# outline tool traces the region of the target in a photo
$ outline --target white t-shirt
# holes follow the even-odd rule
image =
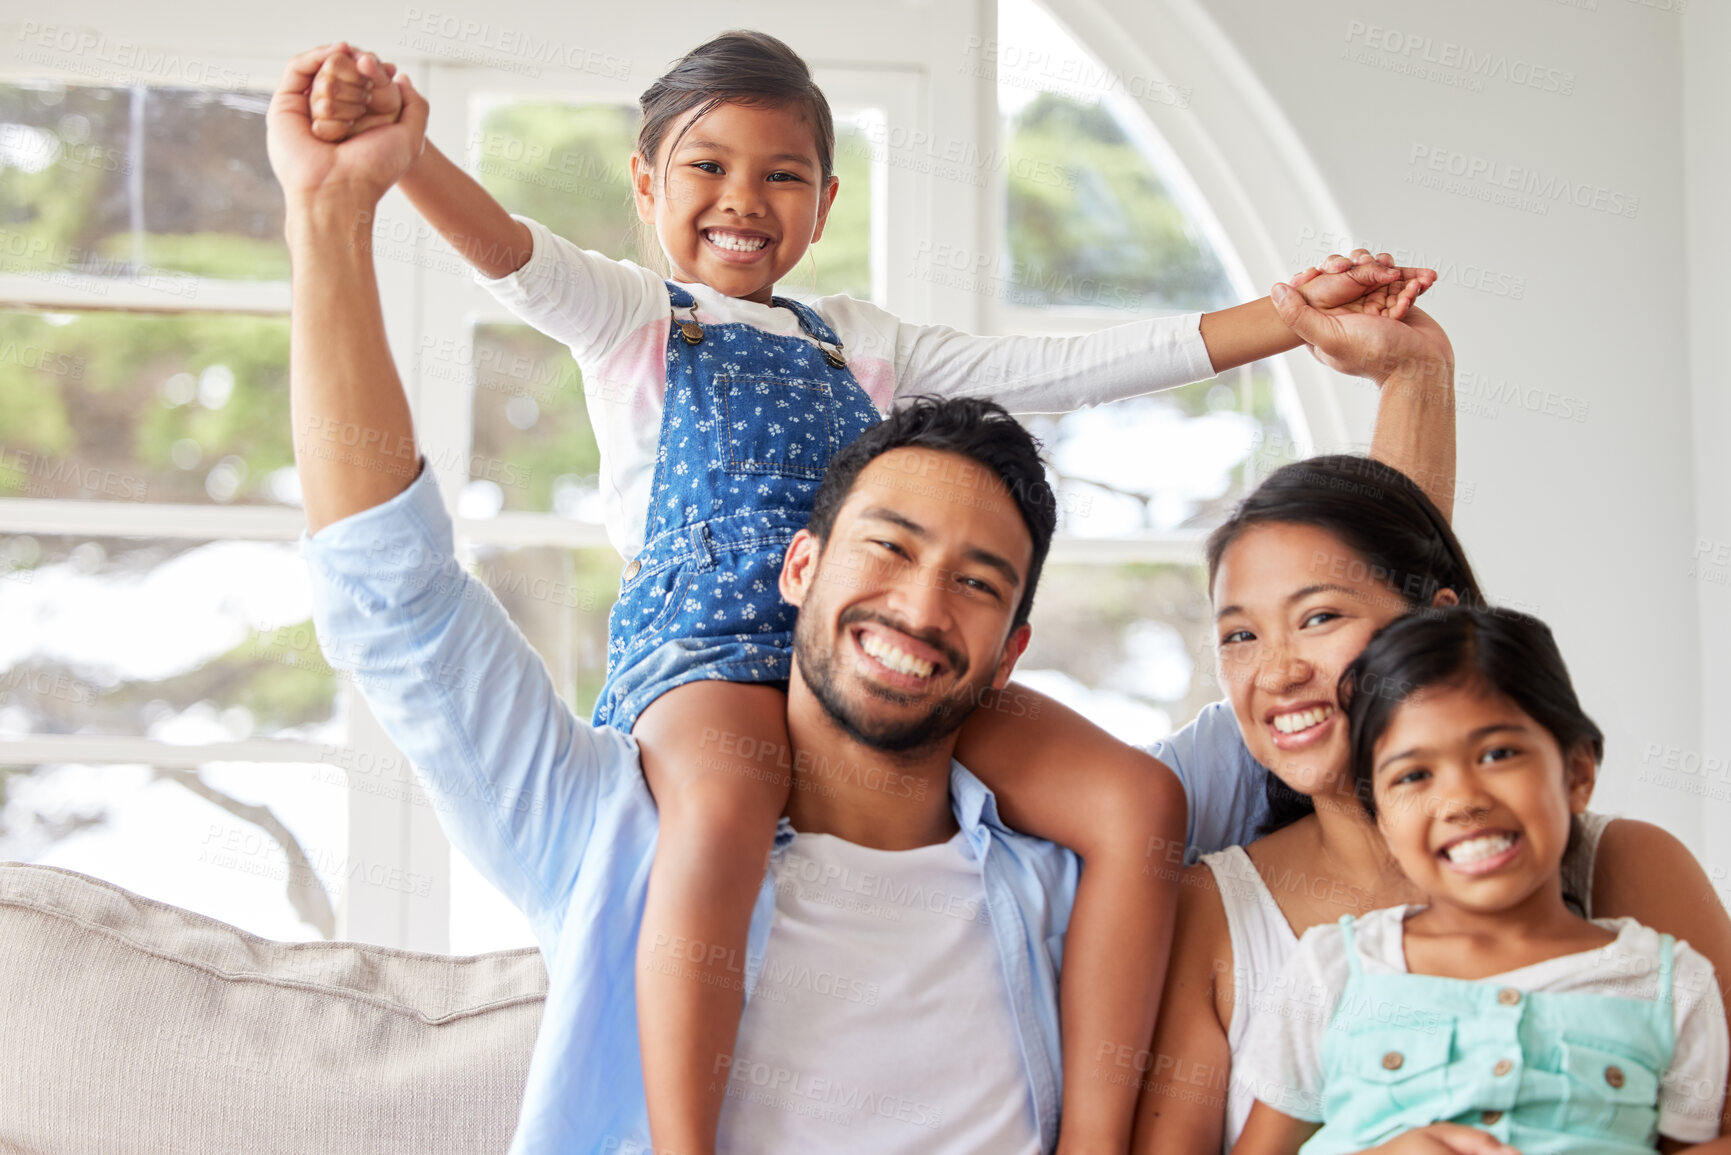
[[[877,306],[841,294],[808,302],[839,337],[853,375],[881,414],[888,414],[898,398],[925,393],[993,399],[1017,414],[1066,412],[1211,377],[1215,373],[1199,332],[1199,313],[1136,321],[1079,337],[979,337],[938,325],[907,325]],[[520,217],[533,233],[533,253],[523,267],[504,278],[478,281],[519,318],[570,348],[582,371],[587,406],[600,449],[602,506],[610,540],[628,561],[642,549],[665,395],[667,342],[672,316],[665,282],[651,270],[580,248],[533,221]],[[702,284],[684,284],[696,302],[696,318],[703,323],[746,323],[780,336],[802,334],[792,310],[726,296]]]
[[[776,909],[755,989],[745,1009],[727,1079],[718,1150],[721,1155],[822,1152],[826,1155],[1035,1155],[1039,1150],[1032,1093],[1014,1027],[1009,993],[987,912],[982,876],[962,833],[943,844],[896,852],[869,849],[829,835],[799,834],[775,861]]]
[[[1289,1010],[1280,1014],[1258,1013],[1252,1023],[1248,1046],[1235,1059],[1232,1079],[1245,1081],[1256,1097],[1290,1112],[1323,1102],[1322,1046],[1332,1018],[1351,973],[1341,926],[1329,923],[1306,931],[1289,961],[1280,983],[1289,996]],[[1665,1136],[1686,1142],[1702,1142],[1717,1136],[1728,1063],[1727,1027],[1713,966],[1685,943],[1675,944],[1673,960],[1673,1006],[1677,1038],[1672,1059],[1660,1082],[1658,1130]],[[1527,992],[1573,992],[1651,1000],[1658,996],[1659,933],[1629,918],[1595,919],[1595,924],[1617,933],[1617,939],[1601,948],[1559,957],[1481,980]],[[1357,919],[1354,938],[1365,973],[1407,973],[1403,939],[1404,918],[1422,908],[1402,906],[1375,911]]]

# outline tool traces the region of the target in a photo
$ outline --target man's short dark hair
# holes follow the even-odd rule
[[[1056,525],[1056,497],[1047,482],[1037,440],[1001,406],[983,399],[915,397],[833,456],[818,490],[806,529],[822,543],[827,542],[836,515],[865,466],[884,453],[901,448],[917,448],[956,454],[974,460],[996,477],[980,479],[982,495],[1007,496],[1015,502],[1032,540],[1032,554],[1024,588],[1011,628],[1016,629],[1028,621],[1034,594]]]

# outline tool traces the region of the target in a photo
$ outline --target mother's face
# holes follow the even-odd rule
[[[1414,608],[1365,559],[1328,530],[1299,524],[1267,523],[1246,530],[1223,552],[1213,586],[1219,676],[1251,754],[1293,788],[1308,795],[1324,793],[1347,776],[1348,753],[1345,715],[1338,710],[1336,688],[1340,674],[1382,626]]]

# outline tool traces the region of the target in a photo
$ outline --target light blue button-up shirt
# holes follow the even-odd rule
[[[429,470],[401,495],[301,539],[311,572],[316,628],[330,664],[357,681],[380,723],[415,765],[451,841],[529,918],[547,963],[549,990],[512,1152],[648,1152],[649,1145],[636,1022],[635,954],[658,818],[630,735],[582,723],[559,697],[543,663],[483,584],[463,570],[454,556],[452,526]],[[1064,848],[1011,831],[1000,821],[992,793],[960,764],[951,764],[950,790],[954,814],[980,873],[1043,1149],[1056,1146],[1061,1073],[1057,993],[1058,967],[1078,879],[1078,859]],[[770,931],[775,905],[774,876],[767,873],[749,927],[745,992],[749,1001]],[[795,834],[784,818],[774,844],[782,855]]]

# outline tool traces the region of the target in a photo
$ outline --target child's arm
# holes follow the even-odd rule
[[[1356,311],[1372,311],[1399,321],[1419,294],[1436,282],[1434,269],[1395,267],[1388,253],[1374,259],[1366,250],[1359,250],[1350,257],[1332,255],[1320,266],[1305,270],[1291,281],[1308,303],[1318,309],[1352,308]],[[1290,328],[1271,298],[1264,298],[1216,312],[1203,314],[1200,324],[1201,336],[1217,373],[1296,348],[1306,342]]]
[[[1181,860],[1185,834],[1185,796],[1175,776],[1159,762],[1113,738],[1073,711],[1012,683],[964,726],[956,756],[996,792],[1000,816],[1011,826],[1068,847],[1082,856],[1084,867],[1066,938],[1060,984],[1063,1091],[1059,1154],[1125,1150],[1129,1143],[1143,1064],[1118,1062],[1120,1056],[1141,1056],[1152,1036],[1171,943],[1178,871],[1166,862],[1167,849],[1176,848]]]
[[[427,141],[421,155],[397,184],[429,224],[469,263],[490,280],[518,271],[532,255],[533,243],[529,228],[515,219],[477,181]],[[394,123],[402,103],[394,85],[387,82],[396,69],[369,53],[353,55],[345,51],[332,55],[315,78],[312,99],[315,133],[325,140],[339,140],[379,124]]]
[[[1232,1155],[1296,1155],[1300,1148],[1321,1128],[1321,1124],[1305,1121],[1286,1114],[1259,1100],[1253,1105],[1245,1125],[1232,1149]]]
[[[1360,1155],[1520,1155],[1517,1149],[1502,1143],[1487,1132],[1459,1124],[1440,1123],[1407,1132]],[[1295,1155],[1303,1144],[1320,1129],[1320,1124],[1306,1122],[1287,1115],[1261,1101],[1256,1101],[1237,1142],[1232,1149],[1232,1155]]]

